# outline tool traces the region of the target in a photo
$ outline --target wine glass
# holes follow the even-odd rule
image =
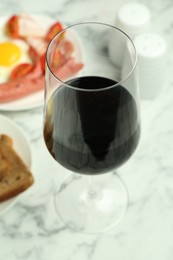
[[[140,135],[140,118],[138,84],[135,70],[137,59],[134,45],[130,38],[122,31],[110,25],[97,22],[84,22],[67,27],[53,38],[48,47],[46,57],[46,82],[44,116],[44,139],[49,152],[57,162],[69,171],[55,192],[55,207],[60,217],[65,224],[74,230],[89,233],[97,233],[106,231],[116,225],[123,217],[128,206],[128,192],[125,184],[115,171],[126,162],[133,154],[138,144]],[[114,47],[114,59],[121,57],[120,52],[123,45],[124,58],[119,61],[119,67],[114,65],[111,61],[108,46],[108,40],[110,36],[115,38]],[[64,42],[73,43],[72,47],[64,48]],[[83,54],[78,50],[82,47]],[[69,56],[69,48],[72,54]],[[62,57],[64,58],[60,67]]]

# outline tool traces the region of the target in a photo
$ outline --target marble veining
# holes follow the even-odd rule
[[[73,232],[63,224],[56,214],[53,200],[53,196],[56,186],[67,172],[53,160],[47,151],[42,137],[43,107],[27,111],[15,112],[6,112],[0,111],[1,114],[11,118],[26,132],[32,147],[33,157],[32,171],[35,177],[35,185],[20,197],[15,205],[0,217],[0,260],[81,260],[169,260],[173,259],[173,118],[173,44],[172,40],[173,30],[173,0],[141,0],[140,2],[146,4],[152,11],[152,30],[162,33],[167,41],[169,50],[167,69],[168,75],[164,90],[159,97],[153,100],[141,101],[142,133],[140,143],[134,155],[128,163],[118,170],[118,174],[122,177],[129,190],[130,204],[126,216],[120,224],[105,234],[95,235],[89,235]],[[0,14],[5,15],[20,12],[28,12],[45,14],[60,20],[66,24],[70,24],[83,21],[99,21],[114,24],[117,8],[128,1],[100,0],[72,0],[48,0],[39,1],[27,0],[0,0]]]

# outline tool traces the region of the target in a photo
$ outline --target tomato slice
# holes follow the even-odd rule
[[[32,64],[26,63],[22,63],[24,64],[20,64],[13,69],[9,78],[11,80],[24,77],[24,76],[28,74],[33,70],[34,66]]]
[[[57,47],[54,53],[52,61],[52,67],[57,68],[62,66],[66,61],[66,57],[61,51],[58,47]]]
[[[19,29],[18,20],[18,16],[15,15],[13,16],[7,21],[6,26],[5,28],[8,35],[13,38],[19,38],[20,36],[19,37],[19,32],[18,27]]]
[[[39,58],[39,55],[35,49],[31,46],[30,45],[28,52],[29,55],[31,59],[34,64],[38,62]]]
[[[63,25],[59,22],[57,22],[51,26],[48,31],[46,35],[46,41],[50,42],[56,34],[63,30],[64,29]],[[64,33],[62,33],[59,39],[59,40],[63,38],[64,37]]]
[[[45,72],[45,63],[46,57],[46,53],[44,53],[40,58],[41,67],[43,72]]]

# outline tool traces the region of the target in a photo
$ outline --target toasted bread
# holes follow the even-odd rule
[[[16,152],[13,147],[13,143],[12,139],[8,136],[3,134],[1,135],[0,136],[0,202],[4,201],[17,195],[22,192],[28,188],[33,184],[34,180],[32,174],[28,168],[20,157]]]

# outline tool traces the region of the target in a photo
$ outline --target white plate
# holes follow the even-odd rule
[[[14,111],[27,110],[39,107],[43,105],[44,99],[44,90],[43,90],[36,93],[23,98],[17,100],[12,102],[8,102],[6,103],[0,104],[0,110],[3,111]],[[81,45],[80,40],[77,34],[71,31],[69,36],[68,34],[68,38],[72,40],[73,44],[76,46],[74,55],[80,63],[80,60],[82,63],[83,59],[82,49]],[[53,19],[48,16],[42,15],[31,15],[33,16],[39,20],[47,29],[54,23],[57,21]],[[0,18],[0,30],[3,28],[6,22],[9,18],[9,15],[8,17],[4,17]]]
[[[23,160],[28,167],[30,169],[31,169],[32,159],[32,155],[30,145],[28,140],[25,134],[22,129],[18,126],[10,119],[1,115],[0,116],[0,134],[5,134],[10,136],[13,140],[13,146],[15,150],[18,154]],[[12,207],[19,197],[20,195],[14,197],[13,198],[6,201],[0,203],[0,215],[5,212],[10,208]]]

